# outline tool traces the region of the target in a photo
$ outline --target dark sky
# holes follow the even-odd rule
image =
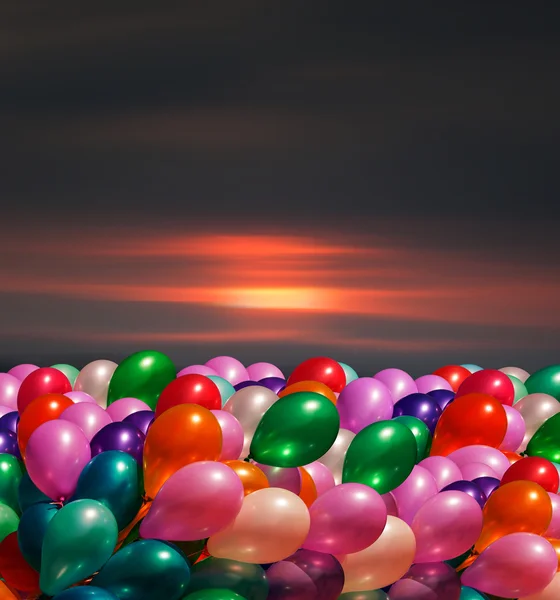
[[[288,368],[309,355],[326,354],[355,365],[364,376],[387,366],[401,366],[419,375],[447,363],[473,362],[495,367],[513,364],[531,369],[558,361],[560,350],[560,211],[558,173],[560,28],[556,15],[520,2],[197,2],[79,3],[4,2],[0,7],[0,364],[5,367],[20,361],[84,363],[95,358],[122,358],[134,350],[152,347],[168,352],[180,367],[225,352],[248,362],[270,360]]]

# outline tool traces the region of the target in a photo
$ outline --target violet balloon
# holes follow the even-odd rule
[[[486,497],[488,499],[493,492],[499,487],[500,481],[499,479],[492,477],[485,476],[483,477],[475,478],[471,481],[479,487]]]
[[[318,498],[327,491],[335,486],[335,481],[333,475],[327,466],[318,461],[314,462],[304,466],[304,468],[311,477],[315,485]]]
[[[398,517],[398,510],[396,502],[391,492],[387,492],[389,493],[382,494],[381,497],[383,500],[386,507],[387,512],[387,516]]]
[[[340,426],[353,432],[357,433],[367,426],[378,421],[391,419],[393,412],[393,401],[389,389],[379,380],[369,377],[356,379],[344,387],[338,398],[337,405],[340,416]]]
[[[225,356],[221,356],[210,359],[206,364],[206,365],[214,370],[217,375],[225,379],[235,386],[237,384],[243,381],[250,379],[247,371],[242,363],[233,357]]]
[[[259,381],[259,384],[263,386],[268,388],[276,394],[283,390],[286,386],[286,380],[282,378],[274,377],[267,377],[269,378],[264,378]]]
[[[456,481],[462,480],[463,478],[461,471],[457,465],[453,461],[446,457],[434,456],[423,460],[417,465],[426,469],[431,473],[435,480],[439,491],[444,487]]]
[[[521,413],[515,408],[507,405],[503,405],[506,415],[508,424],[505,437],[500,446],[499,449],[503,451],[517,451],[522,444],[526,431],[525,422]]]
[[[78,403],[67,408],[60,416],[60,418],[75,424],[82,430],[88,440],[91,441],[96,434],[104,427],[113,422],[108,413],[96,403]]]
[[[445,390],[434,390],[428,393],[428,395],[434,398],[438,403],[442,411],[453,401],[455,397],[455,393],[453,391]]]
[[[416,465],[405,481],[391,492],[395,500],[398,511],[399,518],[410,525],[419,509],[424,505],[427,500],[438,493],[438,489],[436,481],[430,472],[421,466]]]
[[[127,397],[129,398],[122,398],[110,404],[106,410],[108,414],[114,422],[120,422],[130,415],[136,412],[151,410],[150,406],[139,399]]]
[[[17,410],[18,408],[17,402],[18,392],[22,381],[10,374],[6,373],[0,373],[0,405],[9,407],[12,410]]]
[[[294,467],[288,468],[271,466],[258,463],[254,463],[266,476],[270,487],[281,488],[289,491],[296,495],[299,495],[301,488],[301,474],[298,467]]]
[[[206,376],[211,375],[216,376],[217,374],[215,370],[205,365],[191,365],[184,368],[177,373],[177,377],[180,377],[184,375],[191,374],[198,374]]]
[[[10,454],[14,456],[19,459],[21,459],[21,456],[16,433],[6,428],[0,428],[0,454]]]
[[[240,457],[244,443],[244,432],[241,425],[234,415],[223,410],[211,410],[211,412],[217,419],[222,431],[222,448],[219,461],[236,460]]]
[[[93,438],[91,442],[91,453],[92,457],[109,450],[117,450],[125,452],[131,455],[138,463],[142,464],[143,454],[143,449],[145,437],[140,430],[130,423],[117,422],[111,423],[102,428]]]
[[[80,403],[96,403],[96,400],[89,394],[85,392],[81,391],[73,391],[63,394],[72,400],[75,404]]]
[[[383,383],[384,383],[390,392],[394,402],[396,402],[405,396],[418,392],[416,384],[411,376],[403,370],[392,368],[381,370],[373,377]]]
[[[433,435],[438,421],[443,411],[436,400],[427,394],[414,393],[404,397],[395,403],[393,410],[393,417],[404,416],[413,416],[424,422],[429,429],[431,434]]]
[[[261,362],[252,364],[247,367],[247,372],[250,380],[259,381],[266,378],[276,377],[277,378],[285,379],[285,377],[281,370],[273,364],[265,362]]]
[[[475,482],[465,480],[461,480],[448,485],[441,490],[442,492],[449,491],[459,491],[467,494],[477,501],[480,507],[483,508],[487,500],[486,496],[479,486],[474,483]]]
[[[441,377],[437,375],[432,374],[428,374],[420,377],[415,380],[417,386],[418,392],[426,394],[435,390],[445,390],[452,391],[452,388],[448,381]]]
[[[147,433],[149,428],[153,422],[155,418],[155,413],[150,410],[144,410],[135,412],[127,416],[122,422],[125,423],[129,423],[137,427],[145,436]]]
[[[22,364],[12,367],[8,372],[8,374],[13,376],[22,381],[31,373],[39,368],[37,365],[24,363],[26,364]]]
[[[452,460],[461,468],[471,463],[481,463],[486,465],[492,469],[497,475],[501,479],[506,470],[510,467],[510,463],[506,456],[501,451],[491,447],[482,445],[473,445],[461,448],[449,454],[448,458]]]
[[[234,385],[234,390],[238,391],[247,387],[262,385],[256,381],[251,380],[247,380]]]
[[[461,595],[461,584],[459,576],[453,568],[442,562],[413,565],[405,575],[390,588],[390,600],[459,600]]]
[[[19,421],[19,413],[16,411],[12,411],[5,414],[0,417],[0,429],[7,429],[17,434],[17,429]]]

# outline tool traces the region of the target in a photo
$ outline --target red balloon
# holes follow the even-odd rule
[[[287,386],[296,383],[303,381],[313,381],[323,383],[335,393],[340,393],[345,386],[346,382],[345,372],[338,362],[333,359],[325,357],[316,357],[307,360],[301,363],[294,369],[287,382]]]
[[[502,486],[513,481],[525,480],[526,481],[531,481],[538,484],[548,492],[557,493],[560,484],[560,480],[558,472],[553,464],[549,461],[541,457],[527,457],[517,461],[509,467],[502,477],[500,485]]]
[[[220,391],[214,382],[206,376],[198,374],[186,374],[170,382],[164,389],[160,395],[156,406],[155,413],[156,418],[165,411],[175,406],[183,404],[196,404],[210,410],[220,410],[222,407]]]
[[[39,573],[32,568],[26,561],[21,552],[18,543],[17,532],[13,532],[6,537],[0,544],[0,572],[6,583],[11,587],[24,592],[39,592]]]
[[[18,410],[21,415],[29,404],[37,397],[52,393],[63,394],[72,391],[72,386],[66,376],[59,370],[52,368],[39,368],[28,375],[23,381],[20,386],[17,399]]]
[[[507,375],[497,370],[487,369],[472,373],[460,386],[455,397],[463,396],[472,393],[481,393],[493,396],[504,405],[513,406],[514,398],[515,393],[513,384]]]
[[[471,375],[470,371],[463,367],[458,365],[449,365],[440,368],[432,373],[441,377],[447,381],[451,386],[454,392],[458,392],[457,391],[464,380]]]

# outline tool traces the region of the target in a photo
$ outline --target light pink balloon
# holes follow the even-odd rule
[[[178,372],[177,377],[180,377],[184,375],[191,374],[199,374],[205,376],[211,375],[212,376],[216,376],[217,374],[215,370],[205,365],[191,365],[184,368]]]
[[[389,368],[381,371],[374,375],[374,378],[384,383],[391,393],[394,403],[395,403],[402,398],[418,391],[415,381],[410,375],[401,369]]]
[[[387,511],[388,516],[398,517],[398,510],[397,505],[395,499],[391,493],[389,492],[382,495],[381,496],[385,504]]]
[[[31,373],[39,368],[38,366],[31,364],[22,364],[15,366],[8,371],[8,374],[13,376],[22,381]]]
[[[474,462],[465,465],[461,467],[461,471],[463,475],[463,479],[467,481],[472,481],[475,479],[482,477],[491,477],[497,479],[502,479],[492,468],[485,464],[481,463]]]
[[[80,403],[96,403],[96,400],[90,395],[84,392],[80,391],[73,391],[63,394],[72,400],[75,404]]]
[[[438,493],[438,487],[435,479],[429,471],[421,466],[416,465],[405,481],[391,492],[395,500],[399,517],[410,525],[419,509],[424,505],[427,500]]]
[[[523,441],[526,431],[525,423],[523,417],[519,411],[510,406],[504,405],[504,409],[506,413],[508,424],[506,434],[499,449],[503,451],[517,451]]]
[[[475,561],[462,575],[461,580],[462,584],[476,589],[482,592],[502,597],[515,598],[537,593],[545,589],[552,581],[557,571],[558,565],[558,559],[555,551],[551,544],[541,536],[524,532],[506,535],[488,546]]]
[[[142,411],[151,411],[150,406],[139,399],[127,397],[129,398],[123,398],[116,401],[109,405],[106,410],[107,412],[114,422],[118,422],[122,421],[131,414]]]
[[[552,396],[542,393],[533,393],[522,398],[514,405],[514,409],[520,412],[524,420],[526,431],[525,436],[517,451],[524,452],[531,438],[544,422],[556,414],[560,412],[560,403]]]
[[[69,407],[61,414],[60,418],[73,423],[79,427],[83,432],[88,440],[91,441],[97,432],[105,426],[113,422],[109,414],[94,401],[93,403],[87,402],[81,402]]]
[[[4,415],[14,411],[12,408],[5,406],[0,405],[0,417],[4,416]]]
[[[519,600],[558,600],[560,597],[560,572],[557,572],[552,581],[545,589],[534,594],[527,595],[519,598]]]
[[[312,478],[315,485],[318,497],[320,496],[335,486],[334,478],[329,468],[318,461],[304,466],[304,468]]]
[[[20,380],[14,376],[7,373],[0,373],[0,405],[8,407],[13,411],[18,411],[17,399],[19,388],[21,384]]]
[[[214,370],[217,375],[225,379],[234,386],[242,382],[250,379],[247,371],[243,364],[235,358],[227,356],[221,356],[210,359],[206,364],[206,365]]]
[[[306,549],[329,554],[347,554],[361,551],[371,545],[379,538],[385,527],[387,520],[387,510],[382,498],[376,491],[369,487],[358,483],[345,483],[337,486],[326,492],[313,503],[309,510],[311,520],[309,533],[302,547]]]
[[[242,427],[238,420],[231,413],[221,410],[211,410],[210,412],[215,416],[219,423],[222,431],[222,449],[219,461],[234,460],[239,459],[244,445],[244,432]]]
[[[483,520],[481,507],[476,500],[467,494],[459,491],[444,491],[431,498],[418,510],[411,527],[416,539],[416,554],[413,563],[427,563],[445,561],[459,556],[472,547],[481,533]]]
[[[296,495],[299,495],[301,488],[301,473],[297,467],[288,468],[282,467],[277,467],[256,463],[254,463],[266,476],[270,487],[284,489],[289,491]]]
[[[183,467],[174,473],[164,484],[156,496],[150,509],[140,527],[140,536],[145,539],[161,539],[171,541],[191,541],[203,539],[215,534],[232,523],[240,511],[243,503],[244,491],[241,481],[235,472],[228,466],[218,462],[208,461],[199,461]]]
[[[448,485],[457,481],[463,480],[463,476],[461,471],[459,468],[453,461],[446,457],[437,456],[434,456],[423,459],[417,466],[423,467],[431,473],[435,480],[439,491]]]
[[[560,496],[555,493],[547,492],[551,500],[552,508],[552,518],[549,526],[547,530],[544,535],[544,537],[556,539],[560,538]]]
[[[415,380],[418,390],[418,392],[426,394],[434,390],[442,389],[443,390],[453,391],[453,389],[447,380],[437,375],[432,374],[428,374],[420,377]]]
[[[506,470],[510,467],[510,463],[506,456],[498,449],[482,445],[471,445],[457,450],[448,455],[448,458],[457,464],[462,469],[466,465],[473,463],[481,463],[487,465],[497,474],[497,479],[501,479]],[[496,476],[496,475],[487,475],[490,476]]]
[[[32,481],[41,491],[53,500],[60,501],[69,499],[75,491],[78,479],[84,467],[91,458],[91,453],[89,441],[81,429],[74,423],[61,419],[57,419],[43,423],[31,435],[26,448],[26,467]]]
[[[285,379],[284,375],[280,369],[274,365],[270,363],[262,362],[252,364],[247,367],[247,372],[250,380],[259,382],[262,379],[270,377],[275,377]]]
[[[524,384],[530,375],[526,370],[516,367],[505,367],[498,370],[508,375],[513,376],[520,380]]]

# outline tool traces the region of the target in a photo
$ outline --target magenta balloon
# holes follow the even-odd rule
[[[225,464],[211,461],[200,461],[183,467],[174,473],[164,484],[156,496],[150,509],[140,527],[140,537],[147,539],[159,539],[171,541],[191,541],[203,539],[215,534],[229,525],[240,512],[244,496],[244,490],[241,481],[235,472]]]
[[[301,478],[301,473],[297,467],[288,468],[271,466],[258,463],[254,463],[266,476],[270,487],[277,488],[281,488],[290,491],[296,495],[300,494],[302,481]]]
[[[222,450],[219,459],[220,461],[233,460],[239,459],[243,448],[244,440],[244,432],[242,427],[238,420],[231,413],[221,410],[211,410],[220,425],[222,432]]]
[[[379,380],[368,377],[355,379],[345,387],[340,394],[337,402],[337,406],[340,416],[340,426],[353,432],[357,433],[367,426],[378,421],[391,419],[393,414],[393,402],[390,390]]]
[[[17,399],[19,388],[21,384],[21,381],[13,375],[6,373],[0,373],[0,405],[9,407],[13,411],[18,411]]]
[[[220,356],[212,359],[207,362],[206,365],[214,370],[217,375],[225,379],[234,386],[242,382],[250,379],[247,371],[243,364],[235,358],[227,356]]]
[[[82,470],[91,458],[90,445],[87,438],[81,429],[74,423],[61,419],[46,421],[36,429],[29,438],[26,450],[26,465],[29,476],[38,489],[55,501],[64,501],[71,497],[74,492]]]
[[[90,443],[97,432],[107,425],[113,422],[108,413],[96,403],[82,402],[69,407],[61,414],[60,418],[73,423],[78,426],[82,431]]]
[[[307,574],[298,566],[292,562],[280,561],[273,564],[266,572],[266,579],[268,583],[269,591],[267,596],[267,600],[319,600],[317,597],[317,589],[311,577]]]
[[[398,517],[398,510],[396,502],[391,492],[389,492],[382,495],[381,496],[385,504],[388,516]]]
[[[472,481],[479,478],[486,477],[491,477],[500,480],[501,478],[492,468],[487,465],[483,463],[478,463],[474,462],[465,465],[461,467],[461,471],[463,475],[463,479],[467,481]]]
[[[496,475],[479,475],[479,477],[484,476],[493,476],[501,479],[506,470],[510,467],[510,463],[506,456],[498,449],[482,445],[471,445],[459,449],[448,455],[448,458],[457,464],[461,470],[466,465],[473,463],[481,463],[486,465],[492,469]]]
[[[415,515],[427,500],[438,493],[438,487],[435,479],[429,471],[421,466],[416,465],[405,481],[391,492],[397,505],[399,518],[411,525]]]
[[[263,362],[259,362],[248,366],[246,369],[250,380],[257,381],[267,378],[271,377],[275,377],[285,379],[284,375],[280,369],[274,365],[270,363]]]
[[[387,510],[382,498],[376,491],[369,487],[358,483],[346,483],[337,486],[326,492],[313,503],[309,510],[311,520],[309,533],[302,547],[306,549],[329,554],[347,554],[361,551],[373,544],[380,536],[384,529],[387,521]]]
[[[16,366],[15,366],[8,371],[8,374],[13,376],[22,381],[31,373],[40,368],[36,365],[30,364],[21,364]]]
[[[177,377],[180,377],[184,375],[191,374],[199,374],[205,376],[211,375],[212,376],[216,376],[217,374],[215,370],[205,365],[191,365],[184,368],[178,372]]]
[[[394,403],[406,396],[418,392],[416,384],[412,377],[403,370],[392,368],[391,368],[380,371],[373,377],[380,381],[389,389]]]
[[[476,500],[467,494],[459,491],[444,491],[428,499],[418,511],[412,523],[411,527],[416,539],[416,554],[413,563],[424,563],[439,562],[460,556],[474,545],[482,530],[482,509]]]
[[[390,587],[390,600],[459,600],[461,595],[461,584],[459,576],[453,568],[442,562],[413,565],[401,579]]]
[[[120,422],[122,421],[131,414],[142,411],[152,411],[149,405],[139,399],[127,397],[128,398],[122,398],[107,406],[106,410],[108,414],[114,422]]]
[[[325,493],[327,491],[335,486],[334,477],[328,467],[317,461],[314,462],[303,467],[311,477],[315,485],[318,497]]]
[[[64,394],[66,396],[71,399],[75,403],[96,403],[96,400],[90,395],[84,392],[80,391],[72,391]]]
[[[418,463],[418,466],[423,467],[431,473],[435,480],[439,491],[450,484],[463,479],[462,473],[460,469],[453,461],[446,457],[437,456],[433,456],[425,459]]]
[[[432,391],[437,390],[444,390],[453,391],[453,389],[449,383],[444,378],[437,375],[432,374],[428,374],[420,377],[415,380],[416,385],[418,389],[418,392],[426,394]]]
[[[525,422],[521,413],[516,409],[508,405],[504,405],[504,409],[507,417],[507,429],[506,434],[499,448],[501,451],[517,451],[523,441],[526,431]]]
[[[555,493],[547,492],[551,500],[552,508],[552,518],[549,526],[547,530],[544,535],[544,537],[557,539],[560,538],[560,496]]]
[[[555,576],[558,566],[558,559],[555,551],[551,544],[541,536],[524,532],[506,535],[496,541],[486,548],[476,560],[462,575],[461,580],[462,584],[476,589],[482,592],[508,598],[525,596],[538,593],[548,586]]]

